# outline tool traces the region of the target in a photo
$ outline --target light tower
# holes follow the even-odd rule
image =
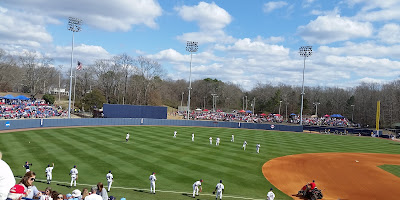
[[[302,117],[303,111],[304,91],[304,78],[305,66],[305,62],[306,58],[312,55],[312,46],[303,46],[299,48],[299,52],[300,56],[304,57],[304,63],[303,74],[302,85],[301,102],[301,107],[300,120],[300,124],[301,126],[303,121]]]
[[[73,68],[73,59],[74,41],[74,32],[78,32],[81,31],[82,20],[81,20],[77,18],[69,17],[68,28],[68,30],[72,31],[72,45],[71,58],[70,77],[70,82],[69,95],[68,114],[68,118],[71,118],[70,113],[71,115],[71,100],[72,86]]]
[[[188,95],[187,118],[189,121],[190,117],[190,107],[191,89],[191,74],[192,58],[192,54],[193,52],[197,52],[198,48],[198,42],[191,41],[187,41],[186,51],[190,52],[191,56],[190,63],[190,67],[189,82]]]

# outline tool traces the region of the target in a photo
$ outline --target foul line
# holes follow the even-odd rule
[[[253,200],[265,200],[263,199],[258,199],[246,197],[235,196],[223,195],[223,197],[228,198],[238,199]],[[180,192],[176,191],[158,190],[158,189],[155,191],[160,192],[168,193],[181,194],[187,194],[191,196],[192,194],[192,192]],[[112,188],[128,190],[135,190],[150,191],[150,189],[133,188],[113,186]],[[70,182],[52,181],[50,182],[52,182],[64,184],[68,186],[70,185]],[[92,184],[77,183],[77,185],[86,186],[96,186]],[[215,197],[215,195],[211,194],[201,194],[201,196],[210,196]],[[40,179],[37,179],[35,180],[47,182],[46,181],[48,180]],[[15,178],[17,178],[16,176]]]

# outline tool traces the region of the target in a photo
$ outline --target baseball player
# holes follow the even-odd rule
[[[108,191],[109,193],[112,185],[113,179],[113,175],[111,169],[108,174],[107,173],[106,177],[108,184]]]
[[[192,133],[192,141],[194,141],[194,137],[195,137],[194,133]]]
[[[201,178],[198,182],[197,180],[193,185],[193,197],[194,199],[196,194],[196,196],[200,195],[197,193],[202,192],[202,187],[201,185],[203,181]]]
[[[73,165],[75,166],[71,169],[69,174],[71,175],[71,182],[70,184],[71,188],[73,183],[74,183],[74,187],[76,187],[76,181],[78,178],[78,171],[76,167],[76,165]]]
[[[46,175],[47,179],[47,184],[50,184],[52,179],[52,171],[54,167],[54,163],[52,163],[52,167],[51,168],[50,163],[45,170]]]
[[[221,181],[217,184],[215,189],[213,193],[214,195],[216,192],[216,200],[218,199],[218,195],[220,199],[221,200],[222,198],[222,194],[224,190],[224,185],[222,184],[222,180],[219,180]]]
[[[212,137],[209,138],[210,144],[211,146],[212,144]]]
[[[156,179],[157,181],[155,174],[155,172],[153,172],[150,176],[149,178],[150,182],[150,193],[151,193],[155,194],[156,192],[155,185]]]
[[[259,153],[260,145],[261,144],[257,144],[256,147],[256,152]]]
[[[243,144],[243,149],[245,150],[247,145],[247,141],[245,140]]]
[[[216,146],[219,146],[220,142],[220,138],[218,136],[216,139]]]
[[[30,171],[30,166],[32,166],[32,163],[30,163],[27,161],[26,160],[25,165],[22,166],[26,169],[26,173]]]
[[[130,135],[131,134],[127,133],[126,138],[126,142],[128,142]]]
[[[270,190],[267,194],[267,200],[274,200],[275,196],[276,195],[272,192],[273,188],[270,188]]]
[[[176,138],[177,132],[175,129],[173,137]]]
[[[231,142],[234,142],[234,135],[232,133]]]

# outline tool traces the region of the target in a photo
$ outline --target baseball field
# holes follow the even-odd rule
[[[106,127],[86,127],[47,129],[0,133],[0,149],[3,153],[3,158],[10,166],[15,176],[21,176],[25,173],[24,162],[28,161],[33,164],[31,170],[37,173],[35,185],[42,191],[47,187],[44,171],[48,164],[55,163],[51,188],[65,194],[70,192],[75,188],[69,188],[70,178],[69,171],[76,164],[79,171],[78,189],[88,188],[100,181],[107,185],[105,176],[111,169],[115,178],[110,194],[118,198],[124,197],[128,199],[164,199],[178,200],[191,199],[192,185],[196,180],[203,179],[203,190],[197,199],[216,199],[211,193],[221,178],[225,186],[224,199],[265,199],[268,191],[272,187],[277,199],[293,199],[296,192],[304,184],[315,179],[318,187],[323,189],[329,200],[349,197],[338,193],[337,185],[344,185],[346,181],[351,181],[347,187],[353,187],[349,191],[355,193],[369,189],[364,183],[377,181],[376,186],[382,181],[398,186],[400,179],[400,142],[368,137],[312,134],[239,129],[188,127],[154,126],[108,126]],[[149,174],[156,172],[157,180],[156,185],[157,195],[149,194]],[[399,196],[398,191],[385,191],[386,199],[395,199]],[[215,146],[216,137],[221,137],[220,147]],[[256,153],[256,143],[261,143],[260,154]],[[248,144],[246,150],[241,149],[245,139]],[[130,140],[125,143],[125,135],[130,132]],[[235,134],[235,142],[230,142],[231,134]],[[191,133],[195,133],[195,142],[191,141]],[[209,145],[209,137],[213,137],[213,145]],[[177,137],[173,138],[174,130],[178,132]],[[375,160],[367,161],[371,155]],[[340,182],[340,177],[348,178]],[[341,165],[342,160],[348,165]],[[352,165],[354,169],[349,169]]]

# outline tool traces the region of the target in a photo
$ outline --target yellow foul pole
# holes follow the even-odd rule
[[[377,101],[377,106],[376,121],[376,130],[379,131],[379,126],[380,112],[380,101]]]

